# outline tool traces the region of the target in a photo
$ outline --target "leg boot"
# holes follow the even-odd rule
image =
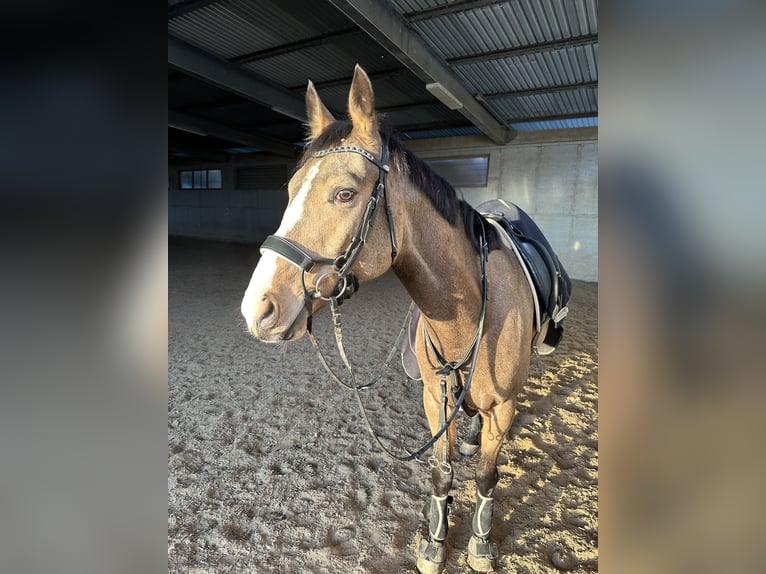
[[[476,508],[472,524],[474,533],[468,543],[468,565],[477,572],[489,572],[494,570],[496,566],[498,555],[497,545],[489,539],[492,521],[493,498],[483,496],[477,489]]]
[[[446,548],[444,542],[447,535],[448,528],[447,513],[448,496],[440,496],[432,495],[429,516],[429,538],[421,541],[418,552],[417,569],[422,574],[438,574],[443,571],[446,558]]]

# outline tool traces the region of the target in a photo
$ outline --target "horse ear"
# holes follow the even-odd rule
[[[314,86],[313,82],[309,79],[306,95],[306,100],[309,134],[308,142],[310,142],[317,138],[327,126],[336,120],[331,113],[322,102]]]
[[[378,129],[375,111],[374,96],[372,86],[369,78],[363,69],[357,64],[355,69],[349,96],[348,108],[354,130],[363,140],[372,144],[377,144],[378,140]]]

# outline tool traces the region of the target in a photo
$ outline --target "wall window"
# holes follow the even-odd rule
[[[426,159],[425,162],[440,175],[454,186],[463,187],[483,187],[487,186],[489,156],[483,155],[484,156],[438,158],[430,159]]]
[[[180,171],[180,189],[193,189],[193,171]]]
[[[222,173],[220,169],[211,169],[209,170],[182,170],[179,175],[180,189],[222,189]]]

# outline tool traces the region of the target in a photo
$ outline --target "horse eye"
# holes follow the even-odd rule
[[[355,195],[354,191],[347,189],[343,189],[336,192],[335,196],[335,200],[341,202],[347,202],[351,200]]]

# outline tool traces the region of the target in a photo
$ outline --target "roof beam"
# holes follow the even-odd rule
[[[408,72],[407,68],[396,68],[368,74],[368,76],[372,82],[383,80],[402,75]],[[341,86],[350,86],[353,76],[348,76],[340,78],[314,83],[316,90]],[[289,87],[288,90],[293,91],[306,91],[306,84],[300,84],[302,85]]]
[[[298,148],[289,142],[268,136],[238,130],[225,125],[202,118],[175,111],[168,110],[168,125],[173,128],[194,133],[198,135],[208,136],[243,145],[255,147],[285,157],[296,157]]]
[[[411,12],[404,15],[405,19],[409,22],[414,22],[433,18],[438,16],[471,10],[477,8],[489,5],[494,5],[502,3],[497,0],[459,0],[448,4],[421,11]]]
[[[242,64],[278,56],[295,51],[302,50],[361,35],[364,31],[354,27],[305,39],[298,41],[246,54],[230,59],[229,61],[236,64]]]
[[[277,87],[244,70],[237,65],[218,58],[169,35],[168,40],[168,63],[192,76],[270,108],[275,111],[301,121],[306,121],[304,101],[283,88]]]
[[[450,129],[470,127],[465,121],[441,121],[399,126],[395,126],[397,131],[401,133],[419,131],[427,131],[441,129]],[[522,123],[542,121],[548,121],[587,118],[598,117],[598,111],[591,112],[542,116],[521,118],[508,118],[504,119],[509,123]]]
[[[169,20],[212,4],[216,3],[221,0],[184,0],[168,7],[168,20]]]
[[[400,133],[419,131],[427,131],[440,129],[444,129],[467,128],[472,127],[472,124],[466,120],[455,120],[453,121],[440,121],[406,125],[400,126],[395,126],[396,131]]]
[[[582,82],[584,83],[569,84],[565,85],[504,92],[488,94],[482,94],[479,99],[490,100],[500,99],[508,97],[518,97],[538,95],[553,93],[564,91],[588,88],[596,88],[599,82]],[[377,110],[381,113],[388,113],[403,112],[441,104],[438,100],[430,100],[386,107]]]
[[[227,161],[227,154],[222,151],[218,151],[203,147],[184,143],[185,144],[168,144],[168,155],[173,161],[190,159],[194,158],[210,162],[222,163]],[[193,157],[189,158],[183,156],[177,155],[178,151]]]
[[[244,100],[240,97],[233,95],[210,101],[205,101],[197,103],[186,105],[180,108],[179,111],[191,112],[198,110],[222,109],[244,104],[249,104],[249,102]]]
[[[598,82],[587,82],[531,89],[505,92],[488,94],[483,94],[482,97],[486,100],[491,100],[500,99],[508,97],[517,97],[539,95],[559,92],[563,91],[598,87]]]
[[[481,54],[448,59],[447,61],[450,66],[457,66],[474,63],[510,57],[515,57],[549,51],[585,45],[598,43],[598,34],[589,34],[565,39],[539,43],[513,48],[488,52]]]
[[[507,123],[523,123],[561,120],[587,118],[598,117],[598,111],[592,111],[594,112],[589,112],[570,114],[560,114],[556,115],[540,116],[521,118],[506,118]]]
[[[436,84],[435,89],[441,88],[441,92],[453,97],[452,105],[488,136],[494,142],[500,144],[507,143],[516,133],[505,127],[485,108],[475,99],[441,57],[437,55],[421,37],[409,29],[405,20],[388,3],[375,0],[328,0],[338,9],[366,32],[427,84]]]

